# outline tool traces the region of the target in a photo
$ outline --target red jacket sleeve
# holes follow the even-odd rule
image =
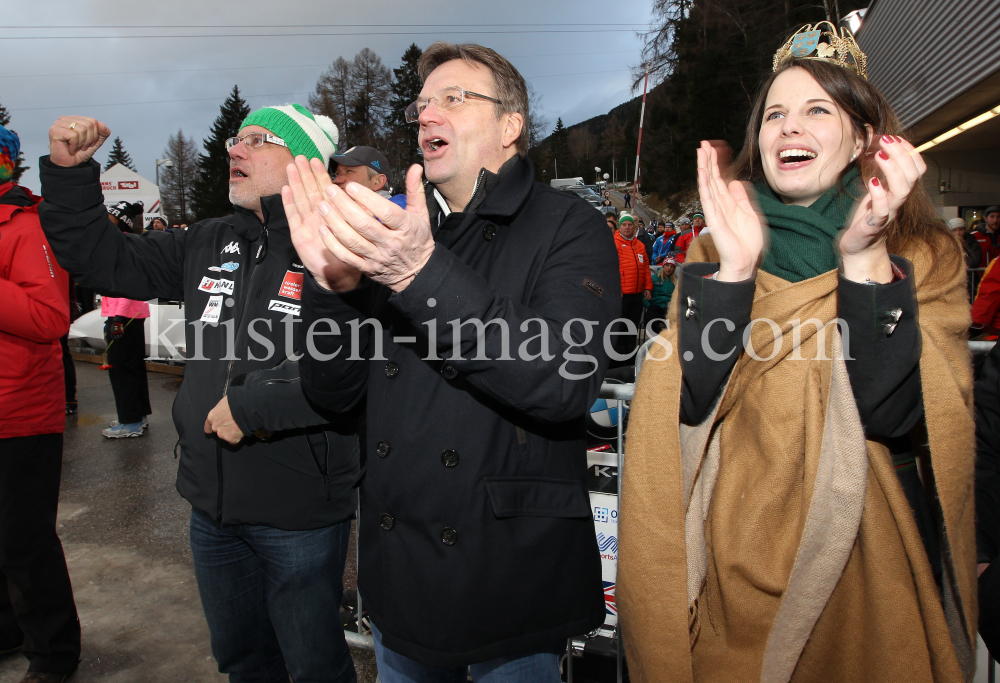
[[[972,321],[985,327],[994,327],[993,322],[1000,307],[1000,268],[991,267],[981,281],[977,295],[972,307]]]
[[[69,326],[68,275],[58,264],[39,224],[37,213],[33,211],[20,211],[0,227],[0,300],[4,305],[4,315],[0,317],[0,331],[38,343],[53,342],[67,334]]]

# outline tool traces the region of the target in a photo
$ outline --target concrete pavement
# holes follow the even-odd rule
[[[77,362],[79,414],[67,418],[58,529],[64,546],[82,626],[83,648],[81,665],[71,683],[179,683],[226,681],[211,656],[208,632],[197,591],[188,541],[190,506],[174,489],[176,465],[172,452],[177,437],[169,411],[180,383],[177,376],[149,373],[150,398],[153,411],[146,437],[107,441],[99,433],[116,414],[108,376],[91,363]],[[17,683],[25,672],[28,661],[19,655],[0,660],[0,683]],[[373,654],[353,650],[360,683],[372,683],[376,677]],[[356,580],[353,541],[344,583],[353,588]]]

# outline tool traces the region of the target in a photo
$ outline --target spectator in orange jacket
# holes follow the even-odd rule
[[[651,296],[652,284],[649,261],[644,244],[636,238],[636,225],[632,215],[623,212],[619,219],[619,228],[614,237],[619,259],[622,297],[622,318],[630,320],[638,331],[643,311],[643,299],[649,300]],[[615,338],[615,350],[622,355],[630,354],[636,348],[637,336],[623,334]]]
[[[76,669],[80,654],[80,627],[64,555],[55,527],[62,461],[66,395],[60,339],[69,329],[69,277],[56,260],[40,225],[37,205],[42,201],[11,180],[19,149],[19,139],[0,125],[0,298],[4,306],[0,321],[0,453],[0,656],[20,651],[28,660],[30,673],[24,680],[62,680]]]

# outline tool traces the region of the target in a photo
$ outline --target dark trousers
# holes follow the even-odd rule
[[[622,310],[621,317],[632,321],[638,330],[641,321],[643,310],[643,293],[638,293],[622,294]],[[629,335],[614,336],[614,350],[620,354],[628,354],[636,349],[638,337]],[[624,332],[624,325],[618,322],[614,329],[618,332]],[[632,361],[625,361],[626,365]]]
[[[131,424],[141,421],[143,417],[151,414],[145,359],[144,319],[131,319],[125,327],[123,338],[110,344],[107,353],[108,363],[112,366],[108,371],[115,399],[118,421],[122,424]]]
[[[338,614],[343,594],[343,577],[350,533],[350,521],[314,530],[286,531],[270,527],[246,525],[217,525],[210,515],[193,508],[190,525],[190,540],[199,592],[210,631],[212,652],[222,673],[228,673],[230,683],[287,683],[289,676],[297,683],[356,683],[356,674]]]
[[[29,670],[54,673],[70,673],[76,669],[80,658],[80,627],[63,550],[56,532],[56,518],[61,471],[63,434],[47,434],[34,436],[0,439],[0,651],[23,643],[23,654],[29,659]]]
[[[646,318],[647,324],[652,321],[651,329],[654,334],[659,334],[666,326],[665,317],[666,319],[666,309],[660,306],[650,305],[646,310]]]
[[[65,395],[67,403],[76,401],[76,376],[74,363],[68,345],[68,334],[59,339],[62,349],[62,360],[64,368]]]
[[[95,292],[91,289],[85,288],[79,285],[76,285],[76,295],[77,301],[80,307],[80,315],[85,314],[95,309]]]

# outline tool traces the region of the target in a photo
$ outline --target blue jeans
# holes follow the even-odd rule
[[[468,672],[475,683],[560,683],[559,655],[549,651],[526,652],[498,658],[459,669],[443,669],[427,666],[383,646],[381,640],[381,634],[373,623],[372,628],[380,683],[466,683]]]
[[[264,526],[217,526],[208,514],[193,508],[190,525],[190,539],[200,596],[211,634],[211,648],[221,673],[229,673],[231,683],[288,683],[289,673],[296,683],[355,683],[357,677],[338,614],[343,594],[343,576],[350,532],[350,521],[315,530],[286,531]]]

